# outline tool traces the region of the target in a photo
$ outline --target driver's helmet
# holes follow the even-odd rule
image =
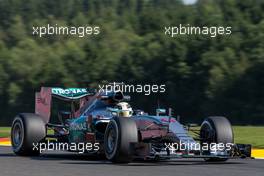
[[[126,102],[121,102],[117,104],[116,103],[116,107],[119,111],[118,112],[118,116],[123,117],[131,117],[133,112],[132,108],[131,108],[130,104],[129,104]]]

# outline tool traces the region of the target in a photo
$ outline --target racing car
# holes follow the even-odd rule
[[[35,93],[35,113],[20,113],[13,120],[11,132],[11,141],[13,150],[16,155],[27,156],[39,155],[40,151],[35,149],[36,143],[47,142],[56,144],[61,142],[69,144],[89,143],[98,145],[98,150],[90,150],[85,152],[92,154],[103,154],[108,160],[118,163],[128,163],[137,158],[145,160],[151,159],[156,160],[178,158],[203,158],[207,161],[225,161],[233,157],[250,157],[251,145],[244,145],[234,144],[234,137],[231,124],[227,118],[220,116],[207,117],[200,126],[189,124],[183,125],[171,112],[170,108],[167,114],[165,109],[156,108],[156,114],[151,115],[141,110],[133,109],[129,103],[131,97],[119,91],[113,91],[103,90],[97,91],[87,88],[62,88],[42,87],[40,91]],[[58,99],[61,105],[67,105],[67,110],[58,108],[55,103]],[[58,109],[56,114],[52,109]],[[67,151],[74,151],[68,148]]]

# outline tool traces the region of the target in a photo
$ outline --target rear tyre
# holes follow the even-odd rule
[[[128,163],[132,161],[133,157],[133,147],[132,143],[137,143],[138,141],[138,133],[136,124],[134,120],[130,118],[124,117],[114,117],[109,123],[106,129],[104,139],[104,146],[105,154],[107,159],[113,162],[120,163]]]
[[[35,147],[34,146],[36,145],[44,139],[46,135],[46,128],[45,124],[41,118],[41,117],[36,114],[30,113],[21,113],[15,117],[12,124],[11,133],[11,141],[13,150],[15,154],[23,156],[35,156],[40,154],[40,151]]]
[[[211,143],[224,143],[222,144],[233,143],[234,141],[233,132],[231,124],[227,118],[219,116],[215,116],[217,117],[210,117],[204,120],[204,121],[201,126],[200,133],[201,142],[204,143],[210,144]],[[215,157],[217,158],[207,158],[204,160],[209,161],[225,161],[229,159],[227,158],[221,158]]]

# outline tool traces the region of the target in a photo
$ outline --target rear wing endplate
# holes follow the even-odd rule
[[[86,98],[85,97],[93,95],[96,93],[94,90],[86,88],[69,88],[65,89],[61,88],[41,87],[41,88],[40,92],[36,92],[35,97],[35,113],[40,115],[43,119],[45,123],[48,123],[50,118],[51,110],[52,97],[55,97],[64,101],[77,101],[84,102],[82,101]]]

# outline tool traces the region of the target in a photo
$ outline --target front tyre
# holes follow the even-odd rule
[[[230,143],[230,144],[234,142],[233,132],[231,124],[227,118],[219,116],[214,116],[216,117],[210,117],[204,120],[204,121],[201,126],[200,133],[201,142],[203,143],[212,144],[210,143],[215,143],[219,144],[220,143],[225,144]],[[209,161],[224,161],[228,160],[228,158],[224,158],[217,157],[213,158],[207,158],[204,160]]]
[[[41,117],[36,114],[30,113],[21,113],[15,117],[12,124],[11,133],[11,141],[13,150],[15,154],[23,156],[35,156],[40,154],[40,152],[36,147],[35,149],[34,144],[36,145],[44,139],[46,135],[46,128],[45,124],[41,118]]]
[[[138,141],[138,133],[136,124],[134,120],[130,118],[122,117],[114,117],[109,123],[106,129],[104,139],[104,144],[105,154],[107,159],[113,162],[120,163],[128,163],[132,161],[133,157],[133,150],[131,144],[133,143],[137,143]]]

